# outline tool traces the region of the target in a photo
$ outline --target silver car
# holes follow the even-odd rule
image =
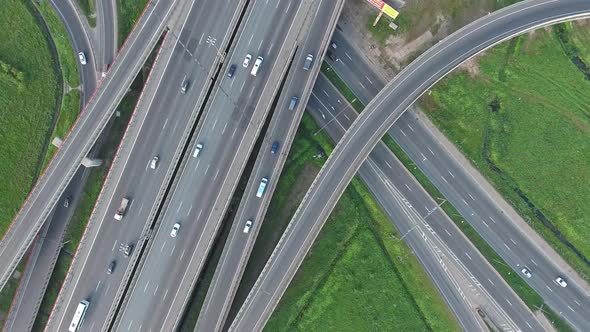
[[[85,54],[84,52],[79,52],[78,54],[79,60],[82,65],[86,65],[87,63],[86,59]]]

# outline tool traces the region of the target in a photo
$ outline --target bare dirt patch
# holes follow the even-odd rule
[[[358,46],[371,62],[375,64],[386,77],[391,78],[401,69],[434,44],[463,26],[482,16],[486,15],[498,5],[498,0],[425,0],[387,1],[401,13],[395,21],[400,27],[387,38],[384,43],[379,43],[367,28],[368,22],[375,18],[379,11],[365,0],[347,0],[340,19],[339,25],[353,43]],[[465,67],[471,74],[477,74],[478,68],[470,64]],[[383,16],[382,20],[389,20]],[[586,20],[587,25],[590,20]]]

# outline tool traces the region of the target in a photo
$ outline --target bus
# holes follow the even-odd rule
[[[265,177],[263,177],[259,186],[258,190],[256,194],[256,197],[261,198],[264,193],[266,186],[268,182],[268,179]]]
[[[78,331],[79,328],[83,321],[86,312],[89,305],[89,302],[86,300],[82,300],[78,305],[73,318],[70,324],[68,332],[74,332]]]

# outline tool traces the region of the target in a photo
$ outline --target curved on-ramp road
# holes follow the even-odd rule
[[[590,17],[590,0],[532,0],[517,3],[481,18],[456,32],[434,46],[414,61],[394,78],[363,111],[338,144],[310,188],[233,323],[229,331],[258,331],[262,329],[277,304],[342,193],[376,144],[403,112],[436,82],[472,56],[494,45],[512,37],[542,26],[575,19]],[[577,330],[590,330],[590,325],[585,310],[556,309]],[[556,292],[554,298],[558,306],[563,303],[565,294]],[[569,285],[567,291],[576,292],[575,285]]]

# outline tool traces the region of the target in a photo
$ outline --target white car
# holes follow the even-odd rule
[[[249,66],[250,61],[252,58],[251,54],[247,54],[243,62],[243,67],[246,68]]]
[[[202,143],[198,143],[195,148],[194,153],[193,151],[193,156],[194,158],[198,157],[200,153],[203,148],[203,144]]]
[[[524,267],[521,271],[527,278],[531,278],[532,276],[531,272],[527,269],[529,268]]]
[[[251,71],[251,75],[256,76],[259,69],[263,61],[263,57],[262,56],[258,56]]]
[[[243,233],[248,234],[253,224],[254,223],[250,220],[247,220],[244,227],[243,232]]]
[[[85,53],[83,52],[79,52],[78,54],[79,60],[82,65],[86,65],[87,61],[86,60]]]
[[[152,160],[151,159],[150,168],[152,169],[156,169],[159,161],[159,157],[158,156],[154,156]]]
[[[558,276],[555,280],[556,283],[560,286],[564,288],[567,286],[567,283],[562,277]]]
[[[172,230],[170,234],[170,236],[174,238],[175,237],[177,236],[179,230],[181,225],[180,224],[178,221],[177,223],[175,223]]]

